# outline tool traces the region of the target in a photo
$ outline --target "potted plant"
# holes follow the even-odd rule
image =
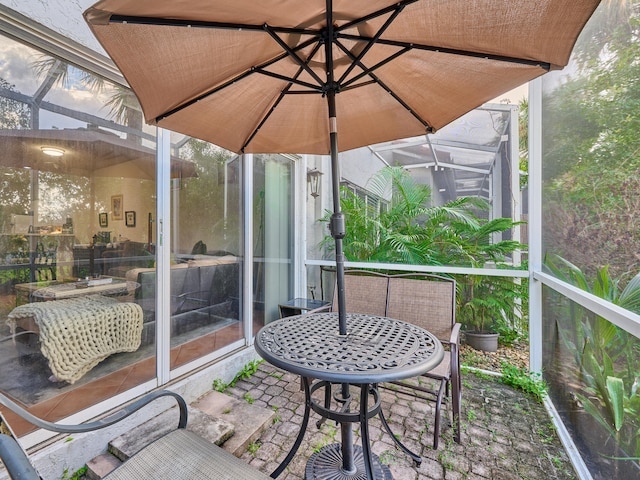
[[[507,277],[468,275],[458,280],[458,290],[457,321],[461,323],[465,336],[466,343],[477,350],[495,352],[498,346],[499,331],[509,325],[513,325],[521,313],[521,306],[519,301],[521,297],[520,286],[515,279]]]

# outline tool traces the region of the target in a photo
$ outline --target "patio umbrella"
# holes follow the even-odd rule
[[[347,333],[344,299],[342,241],[346,226],[340,209],[338,139],[342,150],[433,132],[481,104],[548,71],[565,66],[577,37],[600,0],[279,0],[189,0],[177,1],[101,0],[84,13],[91,30],[123,74],[140,101],[147,122],[208,141],[235,152],[331,154],[334,214],[329,225],[335,244],[340,335]]]
[[[552,69],[564,67],[581,30],[600,0],[395,0],[261,0],[202,0],[141,2],[137,0],[101,0],[83,14],[95,36],[114,60],[140,101],[147,122],[211,142],[234,152],[331,154],[334,215],[329,225],[336,242],[340,334],[346,333],[343,281],[342,239],[345,227],[339,200],[338,131],[342,150],[432,132],[485,102]]]

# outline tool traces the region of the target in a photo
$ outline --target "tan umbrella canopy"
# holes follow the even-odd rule
[[[91,28],[139,97],[147,122],[209,141],[235,152],[302,153],[329,154],[330,147],[326,92],[335,89],[341,151],[438,129],[479,105],[550,70],[565,66],[579,32],[599,2],[595,0],[455,0],[443,1],[333,0],[332,31],[328,32],[325,0],[285,1],[202,0],[141,2],[134,0],[102,0],[84,14]],[[332,38],[333,78],[328,80],[325,39]]]
[[[136,0],[101,0],[84,13],[91,29],[123,74],[140,100],[147,122],[203,139],[235,152],[338,154],[336,134],[339,129],[341,151],[434,131],[481,104],[552,69],[564,67],[581,30],[600,0],[395,0],[260,0],[205,0],[140,2]]]
[[[338,131],[342,150],[432,132],[485,102],[548,71],[565,66],[577,37],[600,0],[191,0],[177,1],[101,0],[84,13],[91,30],[115,62],[140,100],[147,122],[206,140],[235,152],[331,154],[334,215],[329,226],[336,241],[336,264],[340,335],[347,334],[344,298],[342,240],[345,228],[339,198]],[[344,471],[351,471],[352,452],[343,451]],[[371,478],[370,464],[366,475]]]

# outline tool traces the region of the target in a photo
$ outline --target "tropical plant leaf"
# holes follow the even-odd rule
[[[604,427],[607,432],[613,437],[615,437],[616,433],[612,426],[605,418],[601,413],[601,409],[596,406],[591,400],[582,394],[576,393],[576,397],[579,399],[583,406],[584,410],[600,424]]]
[[[607,389],[613,422],[613,426],[618,433],[624,424],[624,385],[623,380],[617,377],[608,376],[606,380]]]
[[[640,315],[640,273],[633,278],[628,283],[618,297],[618,305]]]

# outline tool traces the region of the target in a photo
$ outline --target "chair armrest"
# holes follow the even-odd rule
[[[0,434],[0,457],[11,479],[38,480],[41,478],[34,468],[31,464],[25,451],[20,446],[15,439],[8,435],[4,434]]]
[[[460,335],[461,323],[455,323],[452,329],[449,343],[450,347],[451,355],[451,364],[450,366],[452,374],[455,379],[457,376],[458,392],[461,392],[460,369]]]
[[[187,406],[185,400],[177,393],[166,390],[160,390],[148,394],[108,416],[102,419],[96,421],[78,425],[60,424],[43,420],[33,415],[2,394],[0,394],[0,404],[7,408],[30,423],[40,428],[51,431],[64,434],[90,432],[110,426],[128,417],[156,399],[166,396],[174,397],[179,407],[180,415],[178,428],[186,428],[187,422]]]
[[[454,344],[458,346],[459,348],[460,342],[460,336],[461,324],[459,323],[455,323],[451,331],[451,333],[449,341],[450,344]]]

